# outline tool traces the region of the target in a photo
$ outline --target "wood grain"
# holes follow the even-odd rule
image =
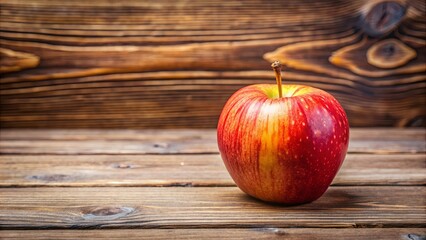
[[[312,203],[298,206],[283,206],[264,203],[249,197],[233,185],[217,153],[207,154],[216,144],[215,130],[25,130],[1,129],[0,134],[0,227],[0,239],[98,239],[102,237],[134,239],[189,239],[227,238],[234,239],[332,239],[336,236],[346,239],[421,239],[425,237],[426,202],[424,197],[426,193],[425,129],[351,129],[352,152],[348,155],[339,174],[324,196]],[[153,155],[146,154],[148,146],[164,149]],[[140,152],[136,154],[118,154],[122,150]],[[201,154],[184,154],[190,149],[200,151]],[[81,155],[84,151],[104,155]],[[3,154],[13,148],[16,154]],[[174,145],[183,146],[180,153]],[[51,154],[45,155],[39,153],[47,151]],[[397,155],[395,149],[404,152]]]
[[[107,141],[112,140],[150,141],[171,140],[182,140],[186,139],[195,140],[216,140],[216,129],[146,129],[142,130],[130,129],[0,129],[0,141],[13,140],[30,140],[34,141],[39,140],[103,140]],[[422,128],[350,128],[350,136],[351,140],[380,141],[426,141],[426,129]]]
[[[177,240],[198,239],[230,239],[234,240],[263,239],[273,240],[277,239],[298,240],[329,239],[335,239],[337,235],[342,239],[352,240],[369,239],[385,239],[418,240],[426,235],[425,229],[417,228],[392,228],[380,229],[374,228],[340,229],[296,228],[271,228],[237,229],[140,229],[88,230],[49,230],[45,231],[31,230],[5,230],[0,232],[1,239],[22,239],[45,240],[50,239],[63,240],[86,239],[127,239],[131,240],[148,239],[173,239]]]
[[[195,187],[204,186],[236,186],[226,170],[219,155],[206,155],[117,155],[113,156],[109,155],[49,156],[50,155],[30,156],[0,155],[0,187],[89,187],[100,186],[104,187],[111,186],[129,187],[166,186],[191,186]],[[382,155],[360,154],[349,154],[346,158],[342,167],[332,185],[345,186],[374,185],[426,185],[426,155],[422,154],[416,155]]]
[[[24,229],[91,228],[218,228],[222,227],[231,228],[249,227],[253,228],[274,227],[426,227],[424,220],[426,216],[425,199],[420,197],[426,195],[426,187],[408,187],[382,186],[380,187],[332,187],[318,200],[310,204],[288,207],[269,205],[249,197],[236,187],[218,188],[118,188],[0,188],[0,228],[5,229]]]
[[[50,128],[112,128],[154,128],[215,127],[219,113],[227,98],[238,89],[249,84],[275,82],[269,67],[272,58],[281,60],[287,64],[284,75],[285,82],[311,85],[331,92],[342,104],[347,112],[351,126],[424,126],[426,113],[424,106],[426,96],[425,3],[421,0],[369,1],[267,1],[250,0],[242,4],[238,1],[187,2],[183,1],[140,1],[112,2],[105,0],[68,2],[37,0],[26,1],[6,0],[0,2],[0,47],[7,53],[18,53],[19,59],[2,54],[0,66],[5,73],[0,80],[0,123],[3,127]],[[370,48],[374,48],[373,63],[403,59],[391,69],[368,63],[366,55]],[[392,47],[376,48],[390,40],[411,50],[402,51]],[[411,58],[414,51],[418,57]]]
[[[39,63],[39,59],[38,57],[31,54],[12,51],[14,50],[0,48],[0,58],[2,61],[0,67],[0,73],[6,72],[10,72],[19,71],[26,68],[31,68],[36,67]]]
[[[218,153],[216,137],[216,130],[211,129],[209,130],[195,130],[191,131],[181,130],[148,130],[144,131],[120,130],[113,130],[102,133],[96,130],[80,130],[74,135],[72,130],[68,132],[63,130],[2,130],[0,133],[0,153],[3,154],[205,154]],[[426,148],[425,129],[402,130],[398,131],[390,129],[351,129],[348,153],[372,153],[376,154],[401,153],[422,153],[426,152]]]
[[[40,140],[55,141],[74,141],[97,140],[113,141],[118,140],[141,141],[159,141],[182,140],[216,140],[215,129],[147,129],[143,130],[127,129],[0,129],[0,141],[21,140],[36,141]],[[410,129],[394,129],[390,128],[391,134],[395,139],[409,140],[413,138],[420,139],[419,137],[418,130]],[[363,131],[367,134],[368,129],[359,130],[355,130],[355,132]]]

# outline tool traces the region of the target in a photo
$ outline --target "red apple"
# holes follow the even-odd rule
[[[242,88],[232,95],[224,107],[219,120],[217,132],[219,150],[226,167],[234,181],[241,190],[254,197],[265,201],[289,204],[297,204],[310,202],[319,198],[328,188],[343,162],[347,151],[349,139],[349,127],[346,115],[342,107],[334,97],[325,91],[312,87],[300,85],[282,85],[282,98],[276,84],[258,84]]]

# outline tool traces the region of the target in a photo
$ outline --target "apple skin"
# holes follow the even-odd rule
[[[218,146],[226,168],[239,188],[246,193],[263,201],[287,204],[300,204],[314,201],[323,195],[333,180],[343,162],[347,151],[349,140],[349,124],[344,110],[335,98],[325,91],[311,87],[299,85],[282,85],[283,98],[278,98],[278,86],[273,84],[257,84],[242,88],[232,95],[225,105],[220,117],[217,130]]]

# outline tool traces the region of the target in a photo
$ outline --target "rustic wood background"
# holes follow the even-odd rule
[[[0,5],[1,105],[0,127],[64,127],[75,128],[79,127],[114,128],[215,127],[223,104],[234,91],[248,84],[274,82],[273,73],[270,69],[270,61],[277,59],[287,65],[284,75],[286,82],[310,85],[329,91],[340,100],[347,112],[351,126],[425,126],[426,73],[425,50],[426,13],[424,0],[402,1],[319,1],[297,0],[263,1],[253,0],[241,2],[236,0],[224,1],[111,1],[103,0],[89,1],[1,0]]]

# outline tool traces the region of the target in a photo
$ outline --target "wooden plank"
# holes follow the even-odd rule
[[[218,149],[216,140],[186,140],[152,141],[129,141],[125,140],[111,141],[96,140],[78,141],[67,141],[57,140],[53,141],[41,140],[33,141],[19,140],[0,141],[0,154],[52,154],[65,155],[88,154],[182,154],[209,154],[218,153]],[[352,140],[349,145],[348,152],[353,153],[387,154],[408,153],[422,153],[426,152],[425,142],[416,140],[403,140],[387,141],[379,140],[375,141],[363,140]]]
[[[370,239],[382,239],[419,240],[426,235],[426,230],[419,228],[368,228],[346,229],[330,229],[308,228],[272,228],[234,229],[136,229],[118,229],[110,230],[106,229],[100,230],[45,230],[41,231],[37,230],[8,230],[0,231],[0,238],[13,240],[16,239],[25,239],[42,240],[53,239],[58,240],[91,239],[126,239],[130,240],[149,239],[173,239],[177,240],[198,239],[230,239],[235,240],[258,239],[264,239],[273,240],[277,239],[300,240],[323,239],[335,239],[337,235],[341,239],[349,240]]]
[[[268,63],[273,59],[281,60],[286,66],[285,82],[310,85],[324,89],[335,95],[347,111],[352,126],[422,126],[425,122],[424,104],[425,90],[425,5],[423,0],[387,1],[376,6],[377,2],[324,0],[313,3],[309,0],[268,1],[252,0],[242,4],[237,0],[190,3],[186,1],[130,1],[113,3],[105,0],[68,2],[33,0],[28,1],[9,0],[0,2],[0,36],[1,72],[5,73],[1,80],[0,125],[7,127],[88,128],[92,127],[115,128],[215,127],[217,118],[226,99],[238,89],[249,84],[275,82]],[[376,63],[391,63],[391,68]]]
[[[425,227],[426,210],[425,201],[426,187],[397,187],[393,186],[363,187],[331,187],[322,198],[310,204],[289,207],[267,204],[249,197],[236,187],[202,188],[122,188],[118,187],[112,188],[0,188],[0,229],[17,229],[98,228],[223,228],[299,227]]]
[[[216,140],[216,129],[146,129],[142,130],[132,129],[7,129],[4,128],[0,130],[0,140],[88,140],[150,140],[154,141],[167,140],[183,140],[188,139],[201,140],[205,139]],[[350,134],[351,140],[382,140],[386,141],[395,140],[421,140],[426,141],[426,128],[350,128]]]
[[[190,131],[182,130],[165,130],[137,131],[111,131],[104,134],[98,131],[82,130],[75,137],[71,136],[72,131],[62,135],[64,131],[46,130],[42,131],[26,130],[1,130],[0,153],[5,154],[185,154],[218,153],[216,134],[216,130],[194,130]],[[425,129],[407,130],[400,130],[400,131],[385,129],[359,130],[355,129],[351,129],[351,135],[348,153],[378,153],[382,154],[391,153],[422,153],[426,151]],[[110,137],[116,132],[117,137]],[[104,140],[101,138],[107,136]]]
[[[38,187],[42,186],[81,187],[106,186],[211,186],[236,186],[226,170],[219,155],[211,155],[87,155],[80,155],[76,156],[58,155],[23,156],[19,155],[0,155],[0,187]],[[360,154],[349,154],[332,185],[426,185],[426,155],[422,154],[416,155],[382,155]]]

